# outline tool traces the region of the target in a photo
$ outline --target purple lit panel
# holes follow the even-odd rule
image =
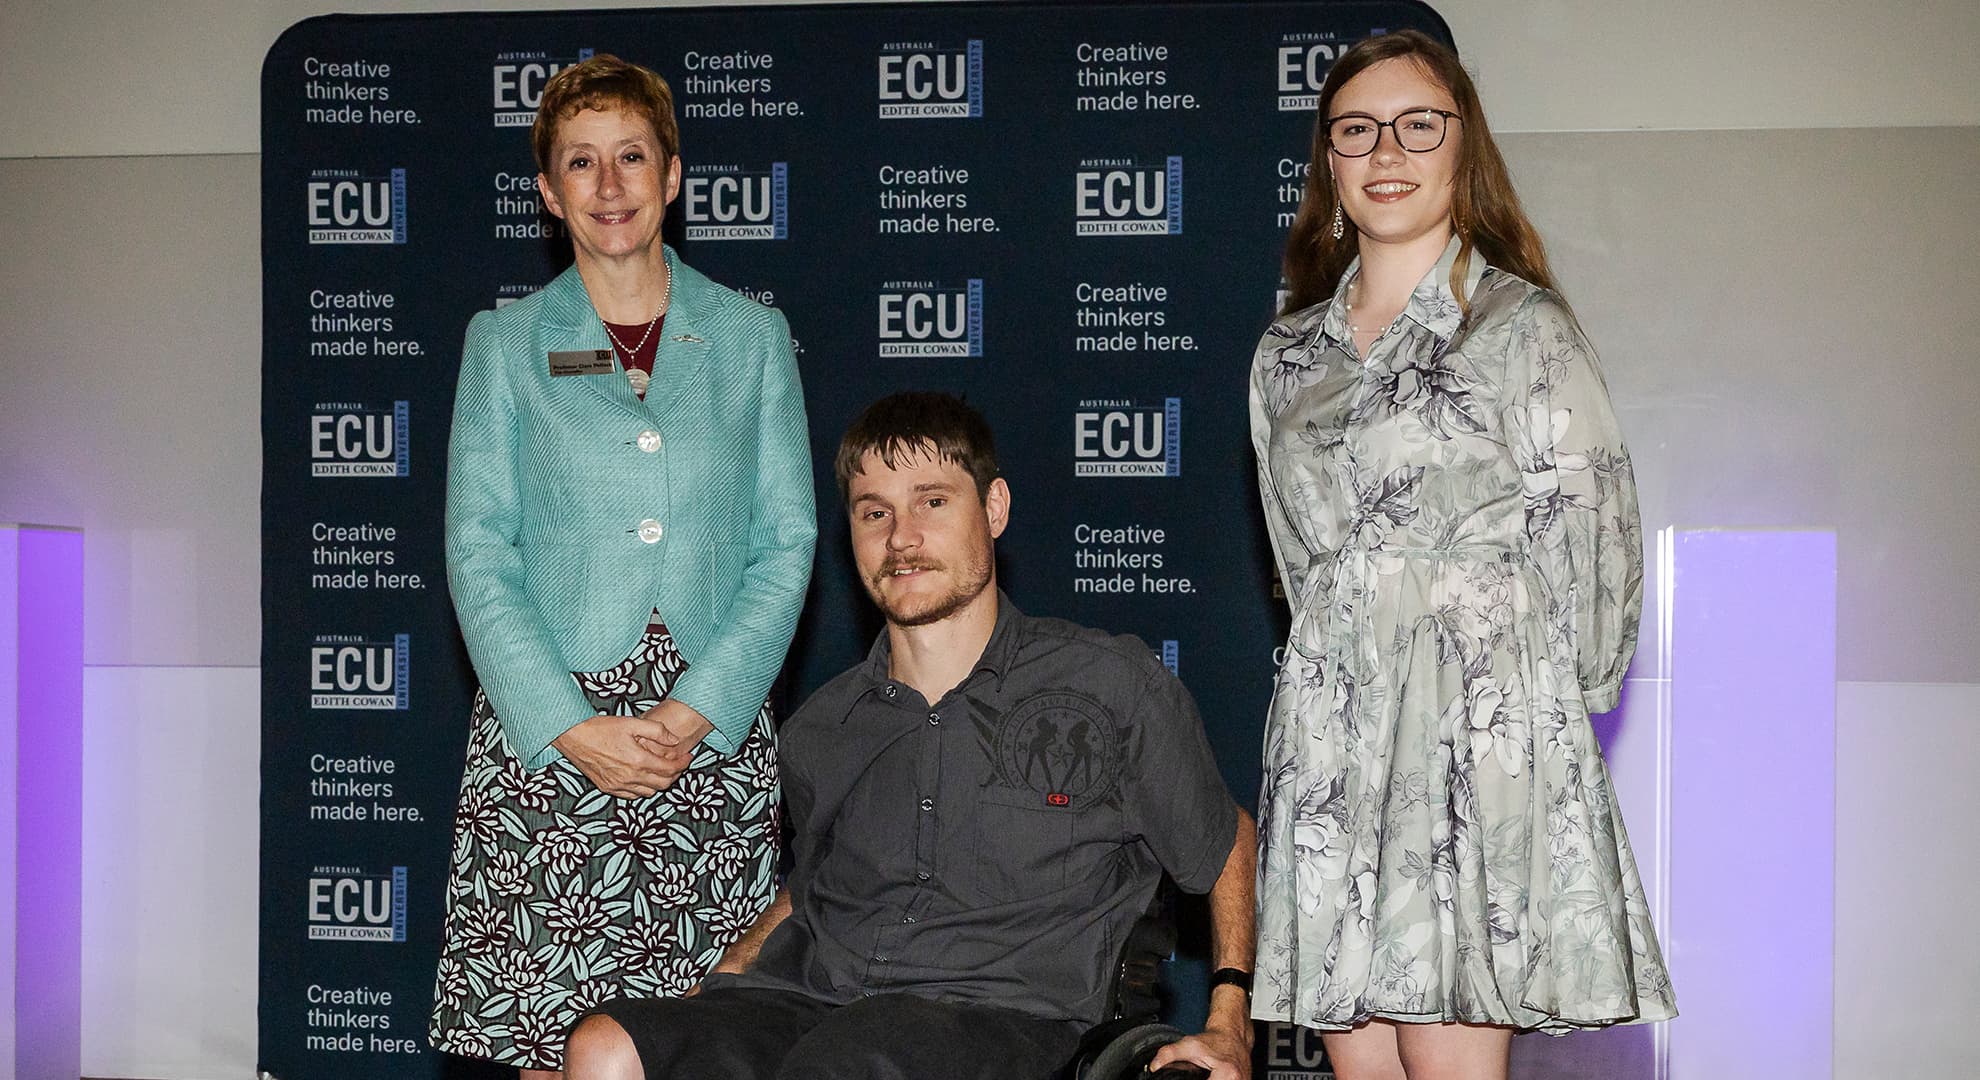
[[[1832,1078],[1834,930],[1836,542],[1832,531],[1677,530],[1671,544],[1673,572],[1668,596],[1671,702],[1667,948],[1681,1014],[1668,1030],[1670,1075],[1674,1079],[1777,1076],[1819,1080]]]
[[[19,629],[17,617],[19,533],[16,529],[0,524],[0,865],[10,875],[16,867],[17,739],[19,702],[17,673]],[[9,884],[0,887],[0,1073],[13,1062],[15,1044],[15,992],[14,979],[17,929],[15,889]]]
[[[12,557],[0,570],[13,578],[14,605],[0,614],[11,625],[13,741],[17,765],[13,812],[15,855],[13,979],[14,1074],[21,1077],[71,1077],[80,1076],[81,965],[82,669],[82,534],[77,531],[23,526],[4,530],[13,533]]]

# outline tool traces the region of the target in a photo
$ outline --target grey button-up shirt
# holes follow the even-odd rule
[[[1045,1018],[1097,1022],[1104,1010],[1114,963],[1132,923],[1146,910],[1164,870],[1186,891],[1206,892],[1219,876],[1236,835],[1237,811],[1208,747],[1195,705],[1185,688],[1140,641],[1022,614],[1000,593],[997,625],[972,675],[935,704],[888,676],[890,652],[884,633],[865,662],[822,687],[783,727],[780,760],[795,844],[791,916],[770,936],[751,971],[730,983],[793,989],[835,1002],[888,991],[1002,1006]]]

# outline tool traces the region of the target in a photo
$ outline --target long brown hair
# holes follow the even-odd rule
[[[1453,182],[1452,215],[1462,245],[1451,272],[1451,289],[1467,312],[1470,300],[1462,291],[1474,250],[1490,264],[1547,289],[1555,288],[1541,239],[1522,210],[1503,159],[1491,135],[1476,88],[1453,50],[1416,30],[1403,30],[1363,40],[1342,54],[1331,67],[1319,96],[1309,167],[1300,209],[1289,233],[1284,263],[1288,292],[1284,313],[1299,310],[1330,298],[1357,252],[1359,235],[1351,219],[1344,218],[1344,236],[1334,240],[1331,222],[1339,204],[1328,167],[1327,123],[1335,97],[1346,83],[1375,64],[1394,59],[1409,59],[1449,92],[1460,116],[1458,160]]]

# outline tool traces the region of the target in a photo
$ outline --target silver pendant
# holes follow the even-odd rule
[[[628,368],[627,375],[630,385],[635,393],[643,396],[650,384],[650,376],[648,372],[638,368]]]

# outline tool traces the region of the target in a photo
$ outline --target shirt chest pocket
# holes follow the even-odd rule
[[[1067,887],[1076,849],[1089,822],[1089,813],[1078,806],[1051,804],[1049,795],[1025,789],[986,788],[979,792],[971,823],[974,840],[972,879],[981,898],[994,903],[1036,898]]]

